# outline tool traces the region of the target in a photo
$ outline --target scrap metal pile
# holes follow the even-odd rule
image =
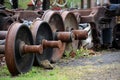
[[[63,55],[65,51],[73,52],[74,51],[78,49],[82,46],[89,48],[99,48],[103,46],[104,45],[105,46],[112,45],[113,40],[117,45],[117,48],[120,48],[120,42],[119,37],[120,39],[120,33],[119,31],[120,29],[117,24],[117,27],[110,26],[116,24],[113,22],[115,18],[112,14],[115,12],[109,10],[104,7],[97,7],[85,10],[79,10],[81,9],[73,10],[59,10],[61,11],[47,10],[44,11],[40,10],[8,10],[3,7],[0,8],[0,54],[4,54],[6,62],[8,69],[12,75],[17,75],[21,73],[25,73],[29,71],[33,65],[41,65],[41,61],[47,60],[51,62],[57,62]],[[112,30],[114,30],[114,35],[112,40],[112,35],[113,35]],[[117,43],[116,41],[117,38]]]

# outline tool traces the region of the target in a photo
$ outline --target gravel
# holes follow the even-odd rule
[[[92,55],[94,56],[87,57],[76,59],[61,59],[57,64],[58,66],[63,67],[71,67],[75,68],[78,67],[82,67],[82,68],[81,72],[85,73],[85,74],[81,76],[80,74],[80,76],[77,74],[75,74],[79,76],[79,77],[74,78],[71,80],[120,80],[120,51],[102,51],[104,52],[100,52],[100,54]],[[87,69],[89,69],[86,72],[85,71],[85,69]],[[92,66],[87,68],[86,67],[86,66]],[[84,69],[84,67],[86,68]]]

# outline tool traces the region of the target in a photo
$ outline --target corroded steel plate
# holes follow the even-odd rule
[[[6,39],[5,50],[5,57],[7,65],[7,66],[9,70],[12,75],[16,75],[20,73],[24,73],[28,72],[31,68],[33,64],[34,58],[34,54],[22,54],[22,52],[20,46],[22,40],[25,44],[29,45],[33,45],[33,40],[32,35],[30,31],[26,25],[23,25],[19,23],[16,22],[12,24],[9,29],[8,32]]]

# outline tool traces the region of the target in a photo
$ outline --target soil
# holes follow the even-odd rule
[[[79,71],[86,74],[83,75],[82,76],[77,74],[73,75],[74,76],[78,75],[79,76],[72,79],[70,80],[120,80],[120,51],[112,51],[108,50],[110,51],[103,51],[96,54],[92,56],[76,59],[73,58],[68,60],[69,59],[62,59],[56,64],[62,68],[63,67],[73,67],[73,69],[76,68],[76,70],[81,70]],[[77,69],[77,67],[81,67],[81,69]],[[88,71],[85,71],[85,69],[87,70],[88,68]]]
[[[69,78],[69,80],[120,80],[120,51],[118,50],[106,50],[108,51],[103,51],[97,52],[97,53],[86,57],[76,58],[65,59],[65,58],[60,60],[60,61],[54,64],[55,65],[59,67],[60,67],[61,71],[61,74],[64,74],[68,76]],[[0,55],[1,56],[0,59],[0,66],[3,65],[5,65],[5,57],[4,59],[3,55]]]

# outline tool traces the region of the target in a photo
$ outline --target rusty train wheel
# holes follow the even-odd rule
[[[62,11],[64,12],[60,12],[65,26],[65,31],[71,32],[73,30],[78,30],[78,25],[77,20],[74,14],[68,11]],[[78,49],[78,44],[79,40],[75,40],[71,43],[67,43],[66,46],[66,51],[70,52],[75,50]]]
[[[20,46],[21,41],[23,41],[27,44],[33,45],[33,41],[31,32],[30,31],[26,25],[23,25],[19,23],[16,22],[12,24],[9,29],[8,32],[6,39],[5,48],[5,54],[7,66],[10,72],[13,76],[21,73],[25,73],[29,71],[31,68],[33,64],[34,58],[34,54],[27,54],[23,55],[21,51]]]
[[[58,32],[61,31],[59,32],[65,31],[64,24],[62,18],[59,13],[58,13],[54,11],[49,10],[45,12],[42,17],[43,20],[48,22],[50,25],[51,30],[52,28],[53,35],[56,33],[54,32]],[[59,60],[62,56],[64,52],[65,47],[65,43],[63,43],[63,47],[61,47],[61,49],[54,48],[53,51],[52,62],[55,62]],[[54,38],[54,36],[52,37]]]
[[[32,25],[31,28],[32,33],[34,41],[34,44],[38,45],[41,44],[43,39],[51,41],[53,40],[53,35],[51,29],[52,28],[50,28],[48,23],[40,20],[38,19],[39,20],[34,20]],[[37,61],[36,63],[35,61],[35,65],[41,65],[41,61],[45,60],[49,60],[50,61],[53,54],[53,48],[48,48],[44,49],[42,54],[36,54],[36,60],[34,61],[38,60]]]
[[[51,28],[53,32],[60,31],[65,31],[64,24],[62,18],[59,13],[58,13],[54,11],[49,10],[45,12],[42,17],[43,20],[48,22],[49,23]]]

